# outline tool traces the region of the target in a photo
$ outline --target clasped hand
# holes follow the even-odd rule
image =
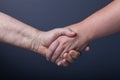
[[[84,40],[84,38],[80,36],[73,31],[71,30],[73,29],[67,28],[58,28],[60,29],[56,29],[46,32],[41,33],[43,34],[39,33],[41,34],[38,33],[38,37],[34,39],[33,39],[31,47],[33,50],[39,53],[42,53],[45,58],[46,56],[46,59],[51,61],[51,62],[55,63],[59,66],[68,66],[69,64],[70,63],[71,63],[76,59],[80,57],[80,52],[78,51],[85,49],[87,52],[89,49],[90,48],[86,46],[88,45],[85,41],[87,40]]]

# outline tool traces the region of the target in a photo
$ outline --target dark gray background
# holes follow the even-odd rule
[[[0,68],[1,76],[5,78],[30,79],[44,79],[42,80],[49,79],[47,80],[55,79],[59,79],[63,80],[66,79],[72,80],[81,79],[91,79],[89,80],[96,79],[113,79],[120,78],[120,49],[120,33],[113,35],[91,42],[91,51],[86,53],[87,52],[83,52],[81,57],[77,61],[66,68],[60,67],[58,67],[50,62],[46,61],[45,58],[41,57],[39,54],[19,48],[9,45],[1,43],[0,44]],[[81,21],[96,11],[100,9],[113,0],[0,0],[0,11],[1,11],[12,16],[13,17],[18,19],[28,24],[33,26],[38,29],[43,30],[48,30],[53,29],[59,27],[63,27]]]

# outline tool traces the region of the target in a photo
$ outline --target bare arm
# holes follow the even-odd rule
[[[17,20],[9,16],[4,14],[5,13],[0,13],[0,40],[1,42],[5,42],[13,45],[19,46],[25,48],[30,48],[31,42],[33,38],[38,36],[38,34],[37,36],[38,32],[42,33],[42,31],[38,31],[37,29],[32,28],[32,27]]]
[[[75,33],[68,29],[56,29],[46,32],[38,30],[32,27],[17,20],[1,12],[0,13],[0,42],[2,42],[9,43],[9,44],[17,46],[23,48],[27,49],[40,53],[40,54],[45,56],[46,50],[47,52],[47,47],[58,37],[62,35],[70,36],[74,36],[75,34]]]
[[[49,48],[49,54],[53,55],[51,56],[53,57],[49,57],[51,61],[54,61],[60,65],[62,62],[59,63],[59,61],[60,61],[58,57],[60,54],[60,56],[64,54],[65,52],[69,52],[69,50],[75,50],[80,51],[78,50],[83,50],[89,42],[98,38],[100,38],[117,32],[120,32],[120,0],[115,0],[108,5],[102,9],[92,15],[81,22],[79,23],[68,26],[65,28],[70,28],[77,33],[77,36],[74,38],[69,38],[65,36],[63,36],[57,39],[56,41],[60,43],[58,47],[57,46],[57,51],[54,47],[53,49],[54,43],[53,41],[53,43]],[[62,53],[58,53],[58,51],[60,52]],[[58,59],[55,58],[57,57]]]
[[[112,34],[118,32],[120,32],[120,0],[114,0],[113,2],[106,6],[106,7],[95,13],[83,21],[77,24],[72,25],[68,28],[71,28],[77,32],[78,34],[78,35],[83,33],[89,41],[99,38]]]

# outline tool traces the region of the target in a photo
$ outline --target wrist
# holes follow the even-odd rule
[[[37,30],[31,38],[30,41],[31,45],[30,46],[30,50],[31,50],[38,53],[38,52],[41,53],[42,52],[40,48],[42,47],[42,36],[43,32],[38,30]],[[39,52],[38,50],[39,47]]]
[[[80,37],[84,35],[84,38],[85,42],[89,43],[90,42],[91,42],[93,38],[93,33],[92,35],[93,31],[90,29],[91,28],[86,26],[82,23],[77,23],[79,24],[76,24],[66,27],[72,29],[77,35],[78,36]]]

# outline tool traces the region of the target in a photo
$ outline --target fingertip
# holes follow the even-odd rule
[[[65,64],[66,60],[64,59],[60,61],[56,64],[59,66],[63,66]]]
[[[85,49],[85,51],[88,51],[86,52],[90,51],[90,46],[87,46]]]
[[[66,57],[68,53],[64,53],[63,56],[63,58],[67,58]]]
[[[69,61],[68,63],[66,59],[65,58],[62,62],[61,60],[61,66],[66,67],[69,65]]]
[[[57,66],[60,66],[61,64],[61,62],[59,62],[58,61]]]
[[[81,55],[81,53],[77,51],[73,50],[70,51],[70,56],[74,59],[76,59],[80,57]]]
[[[66,62],[66,59],[63,59],[63,62]]]
[[[73,56],[77,54],[78,54],[78,52],[74,50],[72,50],[68,53],[72,56]]]

